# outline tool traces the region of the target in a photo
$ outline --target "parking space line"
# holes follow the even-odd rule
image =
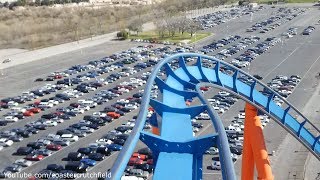
[[[264,78],[268,77],[271,73],[275,70],[283,63],[288,59],[289,59],[290,56],[295,53],[296,49],[297,50],[301,47],[302,47],[303,44],[306,44],[304,43],[294,49],[288,56],[284,59],[276,66],[266,74]]]

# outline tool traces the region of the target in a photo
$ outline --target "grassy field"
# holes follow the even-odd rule
[[[181,33],[177,33],[173,36],[170,36],[167,34],[166,33],[164,37],[160,37],[160,35],[155,31],[149,31],[145,32],[139,33],[139,35],[131,34],[129,38],[132,39],[142,39],[146,40],[153,39],[159,41],[167,41],[171,42],[178,43],[182,41],[188,41],[188,43],[192,43],[200,40],[211,35],[211,33],[197,33],[191,37],[191,35],[190,33],[186,33],[182,34]]]

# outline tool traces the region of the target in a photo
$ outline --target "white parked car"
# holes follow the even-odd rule
[[[24,167],[28,167],[32,165],[32,161],[30,161],[23,159],[19,159],[17,160],[13,163]]]
[[[4,120],[10,122],[17,122],[18,120],[18,118],[13,116],[8,116],[4,117]]]
[[[40,102],[38,106],[40,108],[51,108],[55,105],[54,104],[47,102]]]
[[[91,128],[85,126],[83,126],[78,130],[83,131],[87,133],[92,133],[95,131],[93,130],[95,129]]]
[[[229,125],[226,129],[225,127],[225,131],[228,133],[229,132],[233,133],[231,132],[241,132],[241,129],[239,128],[237,128],[231,125]]]
[[[18,103],[14,101],[9,101],[7,104],[9,107],[18,106]]]
[[[133,110],[138,108],[138,106],[131,104],[126,104],[125,107],[126,108]]]
[[[102,138],[97,140],[96,139],[96,143],[100,145],[109,145],[113,143],[111,140]]]
[[[84,110],[83,109],[75,108],[70,111],[73,112],[77,114],[83,114],[84,112]]]
[[[245,113],[240,113],[239,115],[238,113],[238,118],[241,119],[245,119]]]
[[[210,118],[210,116],[206,113],[200,113],[197,117],[196,115],[196,119],[207,120],[211,119]]]
[[[13,143],[13,141],[11,140],[9,140],[5,138],[1,138],[0,141],[0,146],[7,147],[11,146]]]
[[[231,94],[225,91],[220,91],[218,94],[221,96],[229,96]]]
[[[49,127],[57,126],[59,124],[55,121],[49,120],[46,121],[41,124],[43,124]]]
[[[27,111],[26,110],[25,108],[17,107],[12,107],[10,110],[14,112],[16,112],[21,113],[19,112],[23,113]]]
[[[221,170],[221,166],[220,161],[213,161],[211,165],[211,169],[216,170]]]
[[[59,102],[54,100],[50,100],[47,102],[55,105],[58,105],[59,103]]]
[[[118,100],[117,101],[117,102],[128,103],[129,103],[129,100],[124,99],[120,99]]]
[[[105,117],[108,115],[106,113],[96,112],[94,112],[93,115],[95,117]]]
[[[44,138],[50,141],[57,140],[55,139],[60,139],[60,135],[50,134],[49,134]]]
[[[79,137],[75,135],[71,134],[63,134],[62,136],[61,134],[61,139],[64,140],[72,142],[78,141],[79,139]]]

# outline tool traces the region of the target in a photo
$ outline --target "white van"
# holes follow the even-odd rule
[[[22,96],[33,96],[34,94],[35,93],[27,92],[22,92]]]
[[[19,107],[12,107],[10,110],[14,112],[18,112],[18,113],[22,112],[22,113],[26,112],[26,109]]]
[[[72,142],[78,141],[79,139],[79,137],[75,135],[71,134],[63,134],[62,136],[61,134],[61,139],[66,140]]]
[[[143,178],[134,176],[123,176],[122,175],[121,180],[145,180]]]
[[[225,127],[225,131],[228,133],[229,132],[233,133],[231,132],[241,132],[241,129],[237,127],[235,127],[231,125],[229,125],[226,129]]]
[[[82,100],[78,100],[78,103],[84,106],[89,106],[91,108],[95,108],[97,105],[97,103],[93,101],[89,100],[85,100],[81,99]]]
[[[206,113],[201,113],[195,118],[197,119],[206,120],[210,120],[210,116]]]
[[[52,108],[54,105],[52,103],[44,102],[40,102],[38,106],[38,107],[43,108]]]

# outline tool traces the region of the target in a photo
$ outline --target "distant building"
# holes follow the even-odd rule
[[[250,3],[247,5],[251,8],[255,8],[258,7],[258,4],[256,3]]]

